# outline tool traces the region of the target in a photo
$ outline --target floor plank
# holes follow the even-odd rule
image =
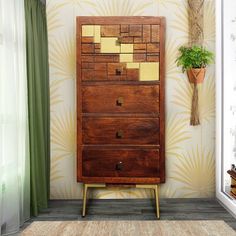
[[[42,221],[85,220],[156,220],[154,200],[148,199],[97,199],[92,200],[90,199],[87,204],[87,214],[85,218],[81,217],[82,200],[51,200],[49,203],[49,207],[41,212],[37,217],[33,217],[23,225],[23,229],[33,221]],[[162,199],[160,202],[160,212],[161,220],[224,220],[229,225],[236,230],[236,220],[214,199]]]

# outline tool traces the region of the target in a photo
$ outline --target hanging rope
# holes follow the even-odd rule
[[[189,24],[189,41],[190,45],[195,45],[193,44],[201,45],[203,44],[204,34],[204,0],[188,0],[188,4],[189,6],[188,10]]]
[[[188,4],[189,6],[188,10],[189,20],[189,44],[192,45],[201,45],[203,44],[204,34],[203,27],[204,29],[204,22],[203,18],[204,12],[204,0],[188,0]],[[190,125],[191,125],[195,126],[200,124],[199,116],[198,99],[198,86],[196,82],[194,82],[193,92],[192,103],[191,112]],[[196,81],[196,79],[197,75],[196,75],[191,71],[194,76]]]
[[[191,70],[191,72],[194,78],[194,84],[192,100],[192,107],[191,112],[190,125],[191,125],[195,126],[200,124],[199,117],[198,100],[198,86],[196,80],[197,82],[197,77],[199,76],[200,72],[199,70],[198,74],[195,74],[193,70]]]

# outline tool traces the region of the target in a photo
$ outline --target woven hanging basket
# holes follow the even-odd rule
[[[204,68],[192,68],[188,70],[187,71],[188,78],[190,83],[196,83],[198,84],[203,82],[204,81],[206,69]]]

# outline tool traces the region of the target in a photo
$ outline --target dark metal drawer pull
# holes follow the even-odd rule
[[[116,105],[118,106],[122,106],[124,102],[124,101],[123,97],[119,97],[116,101]]]
[[[116,74],[117,75],[121,75],[122,71],[122,69],[117,69],[115,70]]]
[[[116,170],[122,170],[123,168],[123,163],[122,162],[118,162],[116,165]]]
[[[116,132],[116,138],[120,139],[123,138],[123,132],[124,131],[120,130]]]

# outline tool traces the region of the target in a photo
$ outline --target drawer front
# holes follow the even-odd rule
[[[145,145],[149,144],[151,145],[155,145],[159,144],[159,118],[106,118],[84,117],[82,121],[82,130],[83,144],[130,144],[137,145],[141,144]]]
[[[101,56],[103,55],[97,56],[89,55],[82,57],[82,65],[81,69],[82,81],[88,81],[115,80],[138,81],[159,81],[159,55],[151,54],[145,55],[147,54],[121,54],[120,57],[122,62],[117,61],[116,57],[111,55]]]
[[[94,149],[92,150],[83,150],[82,155],[83,162],[82,163],[82,175],[86,177],[147,177],[158,177],[160,172],[159,163],[159,153],[158,149],[134,150],[104,150]]]
[[[157,56],[153,55],[148,55],[148,62],[140,63],[113,63],[97,62],[95,63],[83,62],[81,72],[82,77],[82,81],[95,81],[114,80],[121,81],[119,80],[134,81],[159,81],[159,64],[150,61]],[[142,60],[142,57],[137,57],[138,60]],[[146,56],[145,59],[146,61]]]
[[[155,81],[159,80],[159,70],[160,48],[160,24],[115,24],[113,25],[105,24],[103,25],[82,25],[81,49],[82,77],[82,81],[92,81],[115,80],[138,81]],[[97,70],[93,65],[97,63],[106,63],[106,69]]]
[[[159,85],[104,85],[86,85],[82,87],[82,112],[85,113],[153,113],[159,113]]]

